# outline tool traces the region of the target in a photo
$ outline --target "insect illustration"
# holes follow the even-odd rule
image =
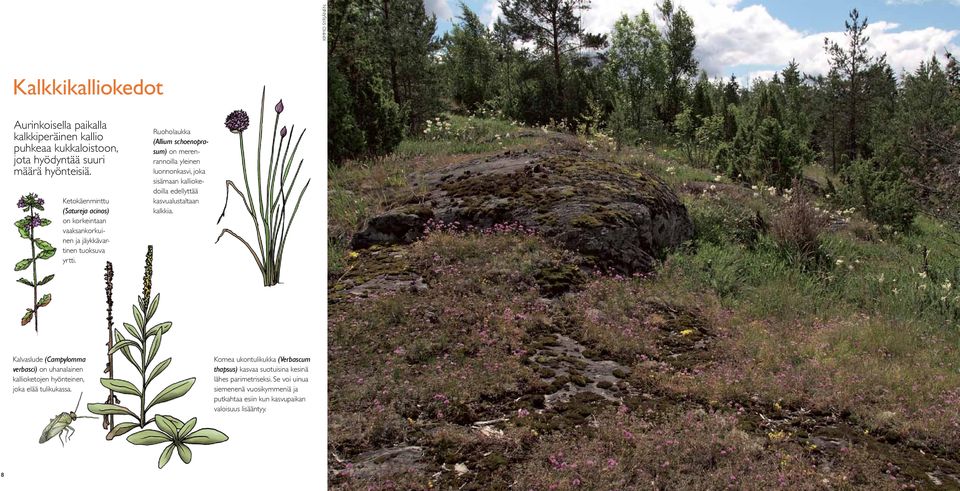
[[[58,435],[63,446],[65,443],[63,433],[66,432],[66,441],[68,441],[75,431],[70,425],[79,418],[87,418],[96,419],[96,417],[90,416],[77,416],[76,411],[82,398],[83,393],[81,393],[80,398],[74,411],[68,412],[63,412],[51,419],[49,423],[44,429],[39,441],[42,444]]]

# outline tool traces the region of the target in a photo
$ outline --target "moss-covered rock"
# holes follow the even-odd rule
[[[675,193],[661,180],[615,162],[593,159],[573,151],[563,154],[507,153],[496,157],[463,163],[423,176],[422,183],[429,191],[418,203],[403,203],[385,214],[370,219],[352,241],[355,248],[378,244],[408,243],[419,237],[430,219],[445,223],[457,223],[462,227],[488,228],[498,224],[515,223],[535,229],[542,235],[586,257],[594,267],[628,273],[649,271],[666,249],[693,237],[693,226],[686,209]]]

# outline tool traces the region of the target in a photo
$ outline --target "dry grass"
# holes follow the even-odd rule
[[[881,472],[884,463],[854,448],[825,466],[807,449],[793,442],[777,441],[745,432],[737,415],[695,410],[652,416],[624,409],[601,414],[596,418],[594,431],[580,433],[571,439],[568,435],[558,435],[542,440],[518,473],[518,488],[561,490],[586,489],[653,489],[676,490],[716,489],[900,489],[900,485]]]

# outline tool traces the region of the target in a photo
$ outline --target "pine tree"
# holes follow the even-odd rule
[[[564,117],[566,109],[565,77],[563,60],[566,55],[579,48],[583,31],[581,25],[581,11],[589,7],[587,0],[501,0],[500,5],[504,18],[512,33],[520,40],[534,43],[537,50],[549,56],[553,70],[555,105],[553,112],[556,116]]]
[[[866,73],[874,59],[867,54],[866,45],[870,39],[865,33],[869,22],[865,17],[861,22],[858,10],[854,8],[849,14],[849,20],[845,22],[847,44],[844,46],[825,38],[825,50],[830,57],[830,75],[838,82],[840,105],[834,111],[844,110],[843,123],[844,133],[840,139],[843,154],[850,160],[856,159],[864,150],[861,137],[863,121],[865,117]]]

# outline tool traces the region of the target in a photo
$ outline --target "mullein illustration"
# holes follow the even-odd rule
[[[30,257],[21,260],[15,264],[15,271],[21,271],[31,268],[32,272],[32,279],[22,277],[17,281],[33,288],[33,300],[32,307],[26,309],[26,312],[21,319],[21,325],[25,326],[33,320],[35,331],[38,332],[39,315],[39,309],[50,304],[52,297],[49,293],[39,296],[38,288],[54,279],[53,273],[38,280],[37,269],[37,260],[48,260],[55,255],[56,249],[50,243],[35,236],[35,232],[38,227],[44,227],[51,224],[51,220],[40,217],[38,211],[43,211],[44,200],[32,192],[19,199],[17,204],[18,208],[25,211],[26,215],[14,223],[17,228],[21,238],[29,240],[31,250]]]
[[[158,405],[185,396],[194,384],[197,378],[190,378],[168,385],[147,402],[147,390],[151,383],[170,366],[172,357],[153,365],[163,338],[172,328],[172,322],[161,322],[147,328],[159,307],[159,294],[153,295],[152,287],[153,271],[153,246],[148,246],[145,262],[142,294],[132,309],[136,325],[123,323],[124,328],[131,338],[126,338],[118,329],[114,329],[109,344],[108,361],[112,376],[112,355],[119,351],[141,376],[138,383],[112,377],[100,379],[101,384],[110,391],[113,402],[88,404],[87,409],[94,414],[112,417],[117,415],[130,417],[134,420],[116,423],[108,433],[105,439],[110,440],[136,429],[141,430],[128,436],[127,441],[136,445],[168,444],[162,453],[158,464],[161,469],[168,463],[175,449],[183,462],[189,464],[192,459],[192,451],[188,445],[208,445],[227,441],[227,435],[213,428],[202,428],[195,431],[196,417],[184,422],[172,416],[159,414],[148,417],[149,412]],[[112,325],[112,267],[109,263],[106,275],[108,300],[108,325]],[[133,396],[139,403],[139,407],[130,408],[120,405],[115,393]],[[155,424],[159,431],[145,428],[151,423]]]
[[[239,137],[241,164],[246,195],[230,180],[225,181],[227,194],[223,211],[217,223],[221,221],[226,213],[230,188],[234,190],[243,202],[245,209],[252,219],[257,236],[256,248],[229,228],[223,228],[216,242],[225,234],[229,234],[245,245],[255,260],[262,277],[264,286],[272,286],[279,283],[284,250],[290,229],[310,180],[295,195],[294,188],[304,159],[300,160],[292,176],[290,172],[301,140],[305,130],[301,132],[291,152],[294,126],[290,131],[291,138],[287,139],[287,127],[283,125],[278,134],[279,119],[284,107],[282,99],[275,106],[275,120],[269,160],[262,166],[263,121],[265,102],[265,91],[264,87],[261,104],[257,154],[256,183],[257,197],[256,203],[250,186],[251,180],[248,174],[243,134],[249,126],[249,117],[244,110],[233,111],[226,117],[225,126]],[[288,217],[288,203],[293,205]],[[297,196],[295,203],[290,198]]]
[[[114,343],[113,328],[113,316],[112,312],[113,304],[112,294],[113,290],[113,282],[114,272],[112,263],[107,260],[104,273],[107,310],[107,323],[108,339],[106,345],[108,354],[106,367],[104,372],[110,379],[114,379],[113,350]],[[114,428],[114,415],[103,415],[103,429],[111,432]],[[116,405],[121,402],[113,390],[109,390],[108,396],[105,403]]]

